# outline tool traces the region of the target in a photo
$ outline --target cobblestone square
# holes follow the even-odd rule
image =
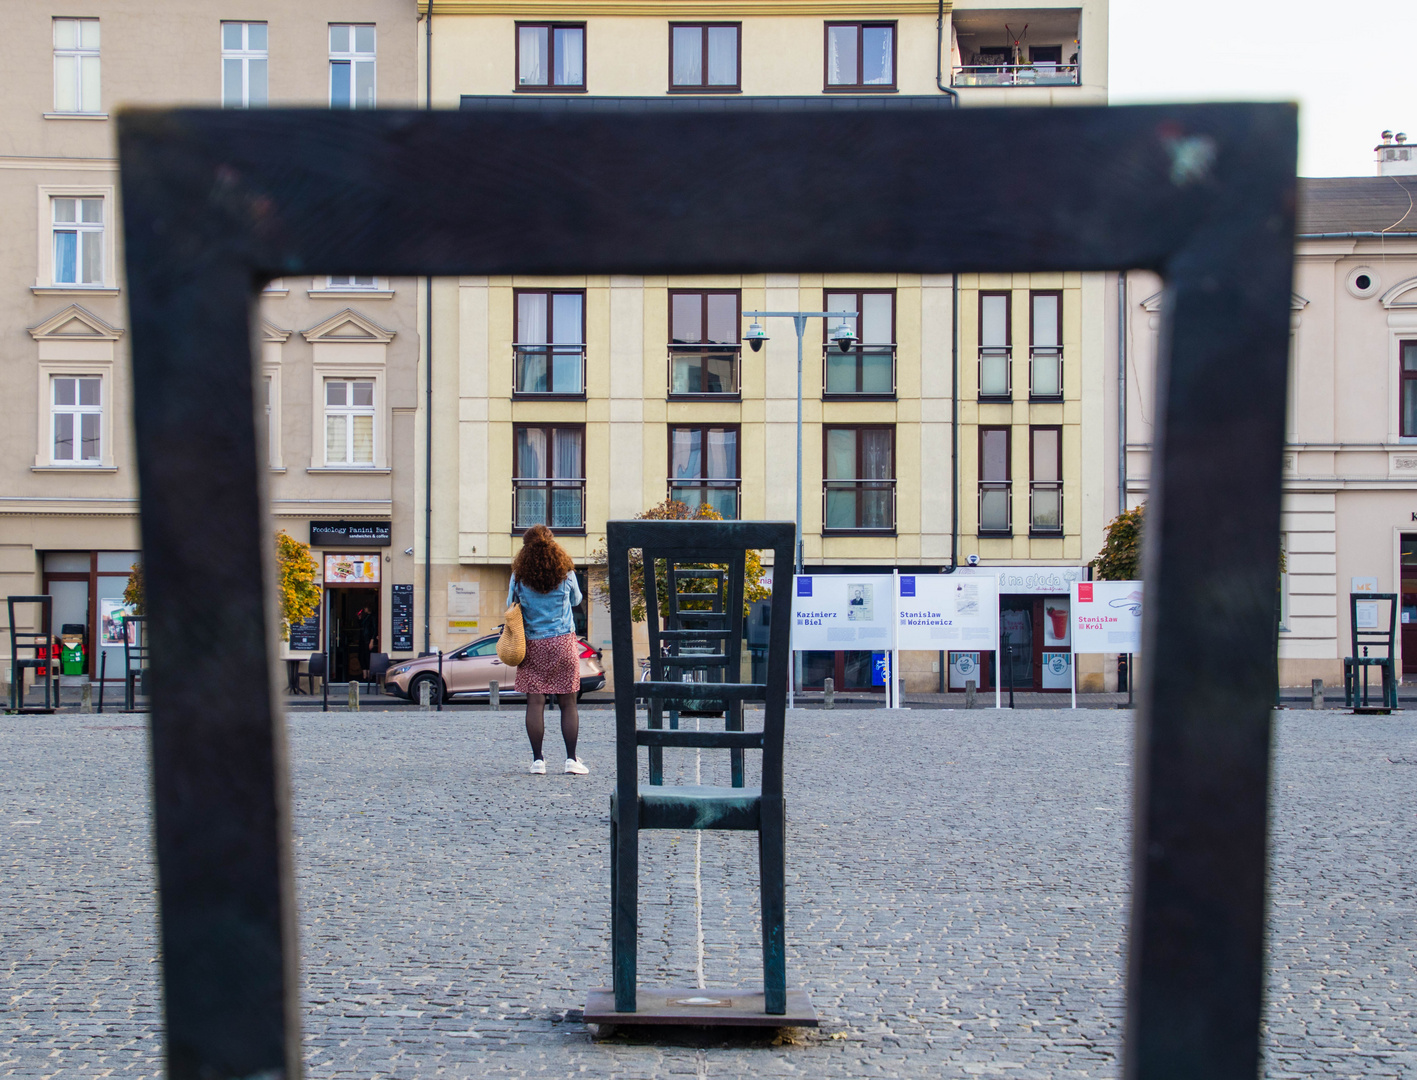
[[[529,776],[520,712],[301,714],[291,716],[307,1075],[314,1077],[434,1076],[775,1076],[1114,1077],[1119,1075],[1129,834],[1131,715],[1117,710],[793,712],[788,720],[788,979],[810,991],[822,1029],[750,1039],[676,1032],[655,1039],[587,1027],[579,1018],[587,989],[609,983],[607,801],[613,780],[612,713],[583,711],[581,752],[591,776],[564,776],[550,752],[551,775]],[[157,1076],[162,1058],[143,717],[5,717],[0,734],[0,1076]],[[1276,752],[1265,1076],[1406,1077],[1417,1071],[1413,914],[1417,904],[1417,740],[1407,719],[1292,710],[1278,715]],[[645,834],[641,870],[641,982],[728,987],[760,983],[755,852],[750,834]],[[667,751],[667,779],[694,782],[696,752]],[[727,754],[703,753],[702,781],[727,783]]]

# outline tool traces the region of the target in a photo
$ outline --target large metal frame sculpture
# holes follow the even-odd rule
[[[275,689],[265,517],[254,420],[252,328],[262,281],[289,275],[1045,271],[1152,268],[1166,280],[1146,563],[1148,594],[1136,746],[1134,856],[1124,1068],[1128,1077],[1254,1078],[1259,1057],[1270,726],[1276,679],[1274,618],[1295,187],[1296,110],[1283,105],[949,111],[860,98],[737,102],[686,112],[669,103],[521,102],[465,113],[180,110],[124,113],[119,126],[142,522],[152,651],[152,756],[168,1068],[173,1077],[299,1074],[298,984],[286,741]],[[980,150],[1004,139],[1020,152],[1008,166]]]

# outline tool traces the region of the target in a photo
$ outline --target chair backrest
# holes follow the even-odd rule
[[[323,678],[326,673],[326,654],[322,652],[310,654],[307,670],[309,675],[316,677]]]
[[[1353,658],[1358,658],[1363,655],[1361,650],[1366,646],[1371,656],[1373,648],[1384,650],[1379,658],[1390,658],[1394,656],[1398,595],[1387,593],[1350,593],[1350,627]],[[1360,626],[1360,605],[1372,604],[1365,611],[1371,613],[1363,622],[1367,625]]]
[[[148,652],[146,634],[146,616],[127,615],[124,621],[124,646],[125,670],[130,671],[142,670],[147,667]]]
[[[386,674],[390,666],[390,659],[388,654],[382,653],[371,653],[368,673],[370,677],[376,677]]]
[[[607,522],[607,578],[610,600],[616,711],[617,783],[621,800],[637,798],[639,745],[761,749],[763,795],[781,795],[783,742],[790,653],[791,570],[795,528],[792,522],[632,521]],[[739,682],[737,674],[742,645],[744,574],[748,551],[773,551],[772,615],[766,681],[760,684]],[[638,728],[637,703],[644,700],[651,708],[691,700],[718,700],[730,705],[750,700],[764,702],[764,725],[761,731],[697,731]],[[636,682],[630,593],[632,549],[641,552],[640,574],[649,629],[650,681]],[[718,681],[683,683],[681,671],[710,667],[723,673]],[[662,613],[656,581],[657,565],[663,563],[669,603]],[[709,592],[694,591],[707,581]]]
[[[45,650],[45,656],[52,660],[54,649],[52,626],[52,597],[47,594],[34,595],[15,595],[7,597],[7,611],[11,641],[11,658],[16,661],[39,659],[41,648]],[[30,630],[17,629],[15,610],[16,604],[32,604],[37,606],[34,629]],[[29,656],[22,655],[22,650],[28,650]]]

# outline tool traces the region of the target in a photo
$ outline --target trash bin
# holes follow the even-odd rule
[[[65,636],[62,640],[60,657],[61,673],[65,675],[82,675],[85,671],[85,653],[82,636]]]

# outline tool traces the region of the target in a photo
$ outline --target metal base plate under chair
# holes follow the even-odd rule
[[[603,988],[589,992],[583,1018],[587,1023],[627,1025],[670,1025],[731,1027],[817,1027],[820,1022],[805,990],[788,989],[786,999],[787,1008],[785,1014],[766,1014],[763,990],[639,987],[635,1012],[616,1012],[613,989]]]

